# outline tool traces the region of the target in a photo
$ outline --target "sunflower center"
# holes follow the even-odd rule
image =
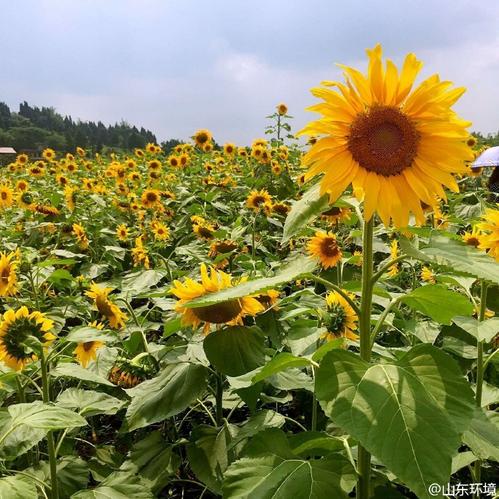
[[[480,243],[479,239],[473,235],[466,240],[466,244],[471,246],[478,247]]]
[[[411,166],[416,155],[420,137],[411,119],[397,108],[392,106],[375,105],[366,112],[358,115],[352,124],[348,141],[348,148],[354,159],[365,169],[384,176],[398,175],[406,168]]]
[[[2,191],[1,194],[1,196],[2,200],[6,200],[8,196],[7,192],[6,191]]]
[[[236,318],[242,311],[242,306],[239,299],[229,301],[212,305],[192,309],[195,316],[200,320],[204,322],[217,323],[217,324],[230,322]]]
[[[86,352],[91,351],[93,347],[95,342],[94,341],[91,341],[83,343],[83,348]]]
[[[337,257],[340,252],[336,239],[331,237],[326,237],[322,240],[321,245],[321,252],[324,256],[329,257]]]

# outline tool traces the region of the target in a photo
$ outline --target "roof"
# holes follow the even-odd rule
[[[0,154],[16,154],[16,150],[11,147],[0,147]]]

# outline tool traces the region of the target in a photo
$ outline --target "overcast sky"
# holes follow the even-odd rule
[[[187,139],[197,128],[210,128],[218,142],[231,141],[244,144],[263,134],[266,115],[272,113],[277,102],[285,102],[294,118],[293,129],[298,129],[315,116],[303,109],[315,102],[308,90],[322,80],[341,78],[335,62],[366,66],[364,49],[382,42],[386,55],[399,63],[410,50],[424,61],[423,77],[435,73],[469,89],[457,106],[458,111],[473,123],[473,129],[486,133],[499,130],[499,0],[353,0],[347,1],[325,0],[24,0],[20,1],[0,0],[0,99],[16,110],[23,99],[37,106],[54,106],[61,114],[70,114],[75,118],[113,123],[122,120],[153,130],[160,141],[169,138]]]

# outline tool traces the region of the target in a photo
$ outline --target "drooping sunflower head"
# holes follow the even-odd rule
[[[205,264],[201,264],[200,270],[201,276],[200,282],[187,278],[182,282],[175,280],[171,291],[179,300],[175,308],[177,312],[182,313],[182,324],[196,328],[204,322],[204,332],[208,333],[212,324],[218,325],[225,324],[232,325],[241,324],[244,316],[253,316],[263,311],[264,307],[257,299],[250,296],[196,308],[185,308],[186,303],[202,296],[220,291],[233,286],[238,282],[233,282],[232,277],[223,271],[212,268],[208,270]]]
[[[0,296],[11,296],[16,294],[18,289],[17,282],[17,270],[19,263],[19,251],[15,251],[7,254],[2,252],[0,255]]]
[[[441,81],[438,75],[430,76],[411,92],[416,77],[423,64],[412,54],[407,55],[400,72],[390,59],[383,66],[381,45],[377,45],[374,49],[367,51],[369,62],[367,75],[351,67],[342,66],[346,82],[325,82],[326,87],[314,88],[311,93],[325,101],[309,108],[323,115],[320,119],[309,124],[301,133],[320,137],[305,156],[304,163],[309,166],[306,179],[324,173],[321,184],[321,194],[328,193],[333,203],[349,185],[353,186],[354,194],[364,201],[364,214],[368,221],[376,211],[386,226],[392,221],[398,227],[407,226],[411,211],[419,223],[425,223],[420,201],[432,205],[435,195],[445,200],[444,185],[457,193],[458,187],[452,174],[466,171],[465,162],[473,159],[472,151],[466,143],[469,134],[466,129],[471,124],[458,117],[451,107],[464,92],[463,88],[451,89],[451,82]]]
[[[344,337],[353,340],[357,340],[358,336],[354,332],[357,328],[358,317],[355,311],[345,298],[339,292],[333,291],[326,295],[326,314],[324,314],[324,323],[328,331],[324,336],[328,341],[338,337]],[[353,300],[353,295],[349,295]]]
[[[271,203],[272,199],[270,195],[266,190],[262,189],[263,190],[253,190],[248,196],[246,202],[246,206],[256,211],[260,210],[264,207],[265,203]]]
[[[25,345],[26,340],[31,336],[35,337],[42,345],[46,349],[55,338],[51,331],[53,327],[53,321],[49,319],[42,313],[38,311],[30,311],[24,306],[16,310],[10,309],[3,314],[0,318],[0,360],[9,367],[16,370],[22,370],[26,364],[36,360],[37,356],[29,349]]]
[[[318,231],[308,242],[307,247],[308,253],[319,260],[323,268],[327,269],[336,265],[342,259],[342,253],[335,235],[330,232],[322,232]]]
[[[287,114],[288,110],[288,109],[286,105],[287,104],[281,103],[276,106],[277,112],[278,114],[282,116]]]
[[[127,315],[119,309],[119,307],[108,298],[109,294],[112,290],[112,288],[101,286],[93,282],[92,283],[89,290],[85,293],[89,298],[93,299],[95,307],[102,316],[108,320],[111,328],[118,329],[123,328],[127,319]]]
[[[79,343],[73,352],[82,367],[86,368],[89,362],[96,359],[97,355],[97,351],[105,344],[103,342],[96,340],[85,342]],[[101,330],[104,328],[104,324],[94,321],[88,325],[97,329]]]

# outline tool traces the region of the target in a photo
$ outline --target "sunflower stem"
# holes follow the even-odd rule
[[[484,372],[483,353],[484,342],[482,340],[477,342],[477,348],[478,352],[477,359],[476,386],[476,395],[475,399],[476,405],[479,409],[481,407]],[[485,317],[487,294],[487,284],[482,279],[481,283],[480,304],[480,308],[478,320],[483,321]],[[477,460],[474,464],[474,468],[475,482],[480,482],[481,476],[481,460]],[[473,497],[479,498],[479,494]]]
[[[316,431],[317,429],[317,403],[318,405],[315,388],[313,392],[312,405],[311,426],[311,431]],[[315,382],[315,371],[314,367],[312,367],[312,371],[314,380]]]
[[[216,423],[218,427],[222,425],[223,419],[223,386],[224,382],[223,375],[217,371],[216,376]]]
[[[373,248],[374,216],[368,221],[364,221],[363,228],[363,252],[362,275],[362,290],[359,323],[360,339],[360,356],[364,361],[369,362],[371,357],[371,313],[373,284]],[[371,461],[371,455],[366,449],[359,445],[358,448],[358,479],[356,493],[357,499],[367,499],[371,498],[370,489]]]
[[[51,499],[59,499],[57,476],[57,459],[54,441],[53,432],[49,431],[47,434],[47,444],[49,461],[51,482]],[[50,383],[47,366],[47,361],[42,347],[41,359],[41,370],[42,384],[43,402],[47,405],[50,401]]]

